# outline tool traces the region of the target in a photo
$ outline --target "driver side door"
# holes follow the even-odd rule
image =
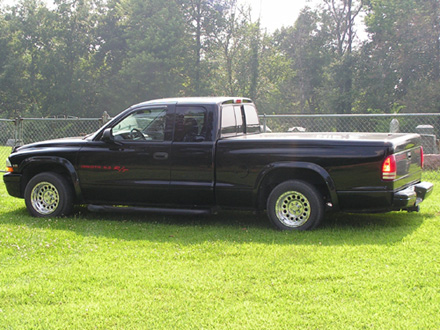
[[[172,131],[172,114],[175,106],[161,106],[137,109],[132,112],[113,126],[111,130],[113,137],[112,142],[105,142],[101,139],[91,142],[90,146],[84,148],[80,151],[78,159],[78,173],[83,194],[87,203],[139,205],[153,205],[166,204],[168,199],[170,176],[170,154]]]

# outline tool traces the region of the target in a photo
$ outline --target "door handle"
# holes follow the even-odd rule
[[[168,158],[168,153],[164,152],[157,152],[153,154],[153,158],[156,160],[167,160]]]

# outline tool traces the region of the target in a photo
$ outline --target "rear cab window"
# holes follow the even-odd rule
[[[260,133],[260,125],[259,120],[256,109],[255,109],[254,105],[246,104],[244,105],[243,105],[245,117],[246,119],[246,134]]]
[[[259,119],[255,108],[252,104],[234,105],[232,104],[222,105],[221,112],[221,136],[224,137],[240,135],[247,134],[251,134],[260,133],[260,128]]]

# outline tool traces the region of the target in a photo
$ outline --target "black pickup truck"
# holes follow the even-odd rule
[[[93,209],[134,209],[140,211],[198,214],[224,209],[265,210],[271,222],[280,229],[306,230],[315,228],[322,220],[326,211],[367,212],[386,212],[396,210],[418,211],[419,205],[432,191],[433,184],[420,181],[424,154],[417,134],[315,133],[261,133],[255,104],[247,98],[212,97],[207,98],[180,98],[155,100],[135,105],[119,114],[95,133],[81,138],[69,138],[36,143],[15,148],[7,161],[8,173],[3,176],[9,195],[24,199],[30,214],[39,217],[50,217],[70,214],[74,204],[88,204]]]

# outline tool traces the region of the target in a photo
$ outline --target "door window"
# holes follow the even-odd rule
[[[176,107],[176,113],[174,135],[174,142],[198,142],[209,141],[212,139],[211,136],[212,127],[207,123],[207,112],[205,108],[201,107]]]
[[[165,108],[156,108],[152,109],[145,109],[137,111],[125,118],[114,127],[113,126],[112,132],[115,140],[124,141],[164,141],[165,133],[165,125],[167,109]]]

